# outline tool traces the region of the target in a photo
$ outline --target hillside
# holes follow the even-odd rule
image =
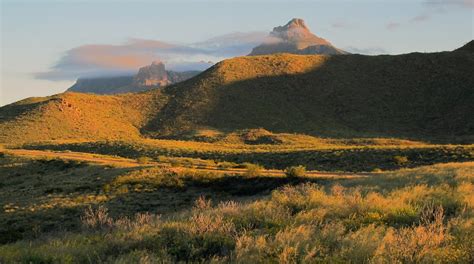
[[[275,132],[302,133],[312,135],[332,137],[399,137],[457,142],[472,142],[474,133],[474,77],[471,71],[474,66],[474,53],[463,48],[453,52],[427,53],[415,53],[393,56],[386,55],[378,56],[349,55],[343,56],[301,55],[284,54],[242,57],[222,61],[200,75],[178,84],[137,94],[129,94],[117,96],[101,96],[67,93],[44,98],[28,99],[0,108],[0,142],[24,141],[54,139],[94,139],[180,136],[201,129],[213,129],[227,132],[235,130],[260,127]]]
[[[0,142],[7,142],[11,143],[27,141],[65,139],[132,139],[140,136],[140,127],[159,110],[163,102],[160,93],[157,91],[152,93],[127,94],[123,96],[99,96],[90,94],[72,93],[65,93],[43,98],[29,98],[10,105],[5,106],[0,109]]]
[[[364,136],[449,137],[472,136],[474,132],[474,90],[474,77],[470,71],[474,66],[474,56],[472,52],[457,51],[426,54],[416,53],[394,56],[373,56],[351,55],[343,56],[293,55],[287,54],[266,56],[244,57],[223,61],[196,79],[166,91],[174,96],[159,115],[157,123],[160,131],[170,134],[200,126],[228,130],[256,127],[262,127],[271,131],[304,133],[316,135],[351,137]]]

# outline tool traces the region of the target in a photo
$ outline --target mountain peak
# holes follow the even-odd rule
[[[158,65],[161,67],[162,64],[164,68],[164,64],[160,61],[158,60],[156,60],[152,62],[151,65],[147,66],[144,67],[148,67]]]
[[[345,52],[336,48],[328,41],[315,35],[311,32],[303,19],[297,18],[293,18],[283,26],[274,27],[269,36],[269,41],[254,48],[249,55],[260,55],[278,53],[309,54],[348,54]]]
[[[273,30],[270,34],[271,37],[274,37],[288,41],[294,42],[303,41],[309,41],[318,44],[326,45],[330,43],[329,42],[312,34],[303,19],[295,18],[286,23],[284,26],[280,26],[273,28]]]
[[[168,76],[163,63],[159,61],[153,61],[151,65],[148,65],[140,68],[137,74],[134,79],[135,84],[142,86],[163,86],[169,84]]]
[[[285,26],[276,27],[274,30],[278,28],[285,29],[298,28],[302,28],[308,30],[310,29],[306,26],[305,20],[298,18],[294,18],[288,22]]]

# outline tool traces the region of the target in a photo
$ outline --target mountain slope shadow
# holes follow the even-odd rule
[[[455,137],[471,138],[474,133],[474,105],[474,76],[469,72],[474,66],[474,53],[457,51],[426,54],[416,53],[393,56],[386,55],[376,56],[348,55],[327,57],[315,55],[305,56],[286,54],[236,58],[219,63],[198,78],[164,90],[172,98],[159,114],[147,125],[158,131],[160,135],[170,135],[204,127],[210,127],[225,130],[261,127],[276,132],[294,132],[320,136],[343,137],[387,137],[442,138],[448,141]]]

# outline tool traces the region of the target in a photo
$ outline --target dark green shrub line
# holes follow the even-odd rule
[[[439,163],[469,161],[474,160],[474,149],[470,147],[443,147],[390,149],[372,148],[361,148],[326,150],[300,150],[280,152],[246,152],[235,153],[227,151],[203,151],[180,149],[164,149],[145,145],[122,142],[91,142],[85,143],[54,145],[28,145],[23,147],[30,149],[66,150],[114,155],[130,158],[150,157],[156,159],[160,156],[197,158],[225,162],[260,164],[266,168],[281,169],[288,167],[302,165],[309,170],[334,171],[348,171],[355,172],[379,170],[391,170],[428,165]]]

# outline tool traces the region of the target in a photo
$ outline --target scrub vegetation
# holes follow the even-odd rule
[[[453,263],[474,263],[474,97],[473,52],[472,43],[452,52],[374,56],[348,55],[335,56],[278,54],[235,58],[223,61],[195,77],[177,84],[140,93],[103,96],[77,93],[65,93],[42,98],[29,98],[0,108],[0,263]]]
[[[114,262],[121,263],[140,262],[144,263],[216,261],[220,262],[261,263],[270,261],[284,263],[302,262],[405,263],[472,263],[474,230],[474,166],[472,162],[437,165],[380,173],[365,177],[322,179],[299,177],[295,180],[285,176],[259,176],[211,174],[190,170],[177,173],[158,167],[127,169],[111,168],[54,160],[16,160],[15,164],[42,171],[50,169],[42,178],[30,172],[30,179],[18,174],[15,183],[3,181],[2,200],[10,199],[2,214],[8,226],[3,226],[2,239],[13,223],[36,221],[37,226],[23,226],[23,240],[10,234],[11,243],[0,246],[0,261],[5,262],[43,263],[58,262]],[[26,180],[35,181],[36,200],[29,200],[18,192]],[[94,174],[102,176],[93,181],[80,178]],[[4,172],[10,170],[2,166]]]

